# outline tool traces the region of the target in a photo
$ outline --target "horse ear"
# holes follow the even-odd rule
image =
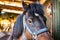
[[[25,11],[26,9],[27,11],[28,6],[24,1],[22,1],[22,5]]]

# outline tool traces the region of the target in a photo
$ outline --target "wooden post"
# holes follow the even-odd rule
[[[60,5],[58,0],[52,0],[53,6],[53,34],[54,40],[59,40],[60,38],[60,11],[59,13],[60,8],[59,7]]]

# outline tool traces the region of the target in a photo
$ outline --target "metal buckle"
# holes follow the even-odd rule
[[[33,40],[36,40],[37,38],[37,34],[35,33],[32,34]]]

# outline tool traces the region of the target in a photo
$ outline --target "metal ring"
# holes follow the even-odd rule
[[[37,39],[37,34],[35,33],[33,33],[32,37],[33,35],[33,39]]]

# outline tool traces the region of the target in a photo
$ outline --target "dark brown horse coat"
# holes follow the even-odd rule
[[[32,17],[37,17],[35,16],[35,13],[39,14],[39,15],[43,19],[43,22],[44,22],[45,26],[41,24],[43,26],[40,26],[40,29],[46,27],[46,17],[44,16],[43,6],[41,4],[36,4],[37,3],[29,4],[29,5],[27,5],[23,2],[23,7],[25,11],[23,13],[23,14],[18,16],[17,21],[15,22],[14,28],[13,28],[13,32],[12,35],[11,35],[9,40],[13,40],[15,38],[16,39],[17,38],[18,39],[18,38],[22,38],[24,35],[23,36],[24,28],[23,28],[24,26],[23,26],[23,16],[26,15],[26,12],[28,12],[28,14],[26,18],[28,19],[31,15]],[[52,40],[52,38],[49,32],[44,32],[44,33],[38,35],[37,40]],[[30,37],[28,33],[27,38]],[[38,20],[38,18],[35,19]],[[39,19],[40,20],[40,19]],[[37,28],[36,28],[37,29]],[[26,32],[27,32],[27,31]],[[25,34],[25,33],[24,33]],[[26,33],[27,34],[27,33]],[[21,40],[22,40],[22,39]]]

